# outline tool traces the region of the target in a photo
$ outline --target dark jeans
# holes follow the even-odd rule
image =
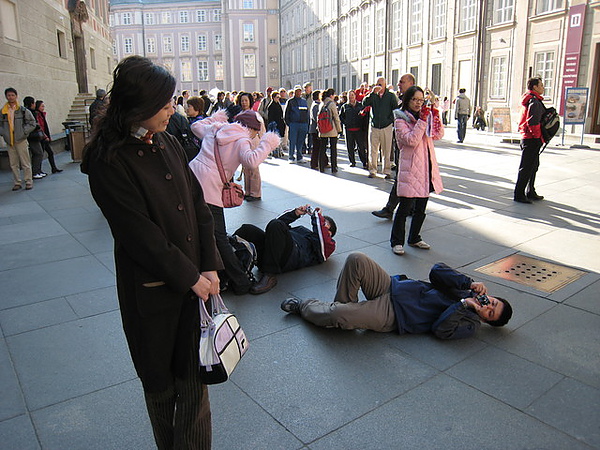
[[[327,144],[329,141],[330,149],[330,158],[331,168],[332,172],[337,172],[337,137],[320,137],[319,164],[319,168],[320,172],[324,172],[327,165]]]
[[[28,139],[28,143],[31,154],[32,173],[35,175],[41,173],[42,171],[43,151],[42,146],[40,141],[34,141]]]
[[[346,140],[348,156],[349,160],[352,165],[356,164],[355,154],[358,149],[358,155],[360,160],[363,165],[363,168],[368,169],[368,161],[366,148],[367,138],[367,130],[350,131],[346,128]]]
[[[413,210],[407,243],[412,244],[421,241],[420,231],[426,216],[425,212],[428,198],[416,198],[400,197],[398,209],[394,218],[390,242],[392,247],[396,245],[404,245],[405,239],[405,235],[406,219]]]
[[[536,193],[535,188],[535,180],[537,171],[539,167],[539,154],[542,144],[542,140],[538,138],[533,138],[531,139],[522,139],[521,144],[522,155],[518,175],[517,181],[515,186],[514,195],[515,198],[522,198],[528,195],[532,195]]]
[[[310,133],[309,135],[312,142],[311,153],[311,159],[310,164],[312,169],[318,169],[319,164],[320,148],[320,140],[318,137],[318,133]]]
[[[444,125],[448,125],[448,111],[444,111],[442,114],[442,121]]]
[[[209,208],[213,216],[214,224],[214,233],[217,247],[224,265],[225,277],[229,280],[229,285],[235,294],[246,294],[251,286],[251,282],[243,269],[239,260],[235,255],[233,249],[228,240],[227,235],[223,208],[209,204]]]
[[[243,224],[234,234],[254,244],[258,255],[258,267],[261,272],[273,274],[282,273],[288,261],[293,249],[293,243],[289,226],[284,222],[278,219],[273,219],[268,224],[264,231],[252,224]]]
[[[467,124],[467,123],[469,116],[466,114],[459,114],[457,120],[457,127],[458,141],[463,142],[466,134]]]
[[[55,162],[54,155],[50,142],[45,140],[40,142],[41,143],[43,150],[47,153],[48,157],[48,161],[53,171],[57,169],[56,163]]]

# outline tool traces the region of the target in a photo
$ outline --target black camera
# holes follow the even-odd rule
[[[484,306],[490,304],[490,301],[487,295],[483,294],[479,294],[481,295],[477,295],[476,299],[480,306]]]
[[[312,207],[310,206],[309,205],[306,209],[306,213],[312,216],[314,213],[314,211]]]

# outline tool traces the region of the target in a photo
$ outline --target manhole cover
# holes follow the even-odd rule
[[[579,270],[558,265],[533,258],[520,255],[512,255],[482,267],[475,269],[479,272],[515,282],[549,293],[553,293],[583,276],[586,272]]]

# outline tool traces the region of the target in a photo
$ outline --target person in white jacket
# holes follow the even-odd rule
[[[218,111],[210,117],[194,123],[191,127],[194,134],[203,140],[200,152],[189,164],[191,169],[201,184],[205,199],[213,215],[215,227],[215,237],[220,254],[224,264],[226,278],[232,291],[238,295],[246,294],[250,290],[252,283],[242,267],[227,239],[226,227],[222,199],[222,192],[223,184],[220,177],[215,158],[215,149],[218,147],[226,178],[230,180],[240,165],[245,168],[257,168],[280,143],[280,138],[276,133],[270,132],[264,134],[260,140],[256,139],[262,123],[257,119],[257,113],[253,111],[243,111],[234,118],[235,122],[227,123],[227,114],[223,111]]]

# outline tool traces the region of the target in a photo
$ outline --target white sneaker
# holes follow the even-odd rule
[[[409,244],[410,246],[425,250],[427,250],[431,248],[431,246],[422,240],[412,244]]]
[[[402,245],[396,245],[392,247],[392,249],[393,253],[397,255],[402,255],[405,253],[404,249]]]

